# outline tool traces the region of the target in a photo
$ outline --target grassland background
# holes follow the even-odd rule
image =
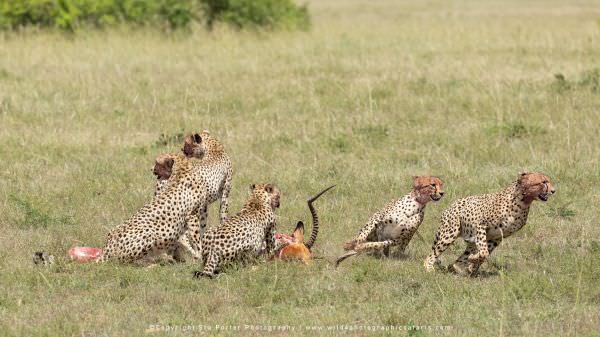
[[[72,37],[53,33],[0,34],[0,336],[48,336],[143,335],[150,324],[294,325],[381,324],[452,325],[451,335],[581,335],[596,335],[600,327],[600,228],[598,221],[600,170],[600,78],[592,69],[600,68],[600,5],[594,1],[322,1],[309,2],[314,24],[311,32],[258,34],[217,30],[211,33],[165,35],[151,31],[83,33]],[[110,264],[70,264],[63,257],[72,245],[103,246],[107,231],[128,217],[153,194],[152,160],[158,152],[177,151],[180,145],[169,140],[180,133],[207,128],[228,146],[235,170],[231,212],[241,208],[249,183],[271,181],[284,191],[279,217],[280,231],[290,231],[296,220],[310,218],[304,200],[328,184],[337,183],[337,188],[317,202],[323,225],[315,250],[323,258],[308,266],[268,262],[251,268],[234,268],[215,280],[193,280],[190,274],[199,267],[192,263],[146,269]],[[543,171],[554,179],[558,193],[546,203],[534,203],[527,226],[503,243],[477,279],[463,278],[443,273],[427,274],[421,264],[428,253],[441,211],[458,197],[497,190],[511,182],[522,169]],[[382,260],[367,256],[348,261],[335,271],[329,262],[342,252],[341,242],[352,237],[374,211],[410,189],[410,175],[435,174],[445,179],[447,195],[438,203],[429,205],[420,231],[425,240],[414,239],[405,258]],[[58,256],[60,262],[49,268],[32,266],[31,252],[42,249]],[[446,251],[443,262],[449,264],[463,249],[462,242]],[[211,222],[215,223],[216,205],[212,206]],[[419,331],[411,335],[432,335],[431,331]],[[382,333],[354,332],[360,335],[386,335]]]

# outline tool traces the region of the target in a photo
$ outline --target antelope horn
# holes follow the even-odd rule
[[[318,199],[322,195],[329,190],[336,186],[332,185],[319,193],[308,200],[308,206],[312,216],[312,228],[311,235],[309,239],[305,244],[306,247],[310,249],[314,244],[316,240],[318,234],[319,226],[317,212],[312,203]]]

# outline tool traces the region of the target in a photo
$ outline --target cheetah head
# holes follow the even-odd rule
[[[280,208],[280,197],[281,195],[280,190],[273,184],[267,183],[265,184],[254,184],[250,186],[252,193],[253,197],[257,199],[261,200],[269,205],[273,209]]]
[[[186,157],[202,158],[205,154],[205,150],[202,137],[198,133],[194,133],[196,134],[186,136],[184,142],[182,150]]]
[[[555,193],[555,189],[549,177],[544,174],[540,172],[524,172],[519,174],[518,183],[522,189],[524,198],[526,202],[531,202],[536,199],[543,201],[547,201],[549,196]]]
[[[154,176],[155,174],[158,180],[164,180],[168,179],[171,175],[174,162],[173,158],[168,154],[159,154],[155,160],[155,164],[153,170]]]
[[[440,200],[444,194],[443,187],[443,182],[438,177],[432,176],[413,176],[413,192],[416,196],[419,203],[425,204],[431,200],[436,201]]]

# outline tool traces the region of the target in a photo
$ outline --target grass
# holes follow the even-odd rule
[[[312,326],[326,335],[328,326],[399,325],[404,331],[349,331],[356,335],[593,336],[600,328],[600,228],[598,221],[600,166],[599,110],[600,12],[593,0],[568,3],[557,1],[324,1],[310,2],[314,26],[310,32],[258,34],[222,30],[170,36],[150,32],[92,32],[72,37],[43,32],[0,35],[0,291],[0,336],[195,335],[204,327],[227,326],[223,334],[263,335],[282,333],[246,329],[245,325],[296,327],[290,335],[305,335]],[[150,170],[156,154],[179,149],[182,133],[207,128],[227,145],[235,167],[231,211],[241,208],[249,184],[268,181],[278,184],[284,194],[278,220],[281,231],[290,232],[298,219],[308,220],[307,197],[334,182],[338,187],[316,203],[323,222],[315,252],[323,258],[308,266],[275,262],[234,268],[214,281],[191,278],[198,265],[191,263],[145,269],[113,264],[75,264],[65,261],[66,251],[73,245],[103,246],[107,231],[125,219],[152,196],[153,178]],[[522,169],[543,171],[553,178],[558,192],[546,203],[534,203],[527,226],[503,243],[477,278],[463,278],[443,273],[427,274],[422,267],[443,209],[455,198],[496,190],[510,183]],[[351,259],[335,270],[330,262],[343,252],[341,247],[381,205],[408,192],[412,174],[437,174],[446,182],[446,196],[438,203],[429,205],[420,232],[424,238],[411,241],[407,258],[384,260],[366,256]],[[31,254],[40,249],[59,256],[57,265],[47,268],[32,266]],[[446,265],[462,251],[463,243],[451,247],[442,257]],[[451,330],[409,330],[414,326],[451,326]],[[216,222],[217,205],[211,206],[211,223]]]

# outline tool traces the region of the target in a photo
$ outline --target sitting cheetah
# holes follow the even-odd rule
[[[443,197],[443,183],[439,178],[431,176],[414,176],[413,181],[413,190],[402,198],[392,201],[382,209],[375,213],[361,230],[356,238],[345,243],[344,249],[351,251],[337,258],[336,265],[349,257],[365,251],[381,251],[385,256],[389,256],[390,247],[399,246],[400,253],[404,251],[423,220],[425,207],[430,200],[437,201]]]
[[[442,213],[441,224],[436,233],[431,253],[424,262],[427,271],[432,271],[435,265],[440,265],[439,256],[459,235],[468,243],[465,251],[449,269],[458,273],[475,274],[481,265],[504,238],[508,237],[522,228],[526,223],[530,206],[535,199],[547,201],[549,195],[554,194],[555,190],[549,178],[542,173],[521,173],[516,181],[508,187],[495,193],[467,197],[456,201],[446,210]]]
[[[188,230],[182,238],[182,245],[178,247],[193,248],[190,252],[194,258],[199,259],[201,252],[201,238],[206,227],[208,215],[207,210],[208,205],[220,198],[220,222],[223,223],[227,216],[228,204],[228,197],[231,189],[232,169],[231,161],[222,144],[206,131],[186,137],[182,151],[184,156],[190,158],[202,158],[202,160],[195,162],[193,172],[206,182],[207,198],[206,206],[199,210],[198,214],[194,213],[188,220]],[[176,182],[171,176],[174,155],[181,158],[183,154],[162,154],[157,157],[155,162],[154,173],[157,177],[155,195],[158,196],[168,186]],[[177,260],[181,260],[181,249],[176,249],[172,256]]]
[[[128,220],[109,232],[103,254],[97,261],[101,262],[111,259],[123,262],[129,262],[144,263],[158,256],[164,256],[179,244],[179,240],[187,230],[187,221],[193,213],[205,208],[208,195],[206,186],[207,182],[195,172],[198,162],[204,159],[172,156],[173,163],[170,168],[173,181],[154,198],[139,210]]]
[[[251,185],[251,195],[245,205],[240,212],[228,219],[220,227],[212,227],[207,231],[202,239],[202,257],[204,265],[204,269],[195,273],[195,277],[212,277],[219,272],[220,268],[230,262],[248,257],[255,256],[265,253],[270,254],[274,251],[275,210],[280,204],[280,190],[272,184]]]
[[[172,157],[178,157],[178,159],[189,158],[203,158],[205,153],[205,143],[201,143],[202,139],[200,135],[196,133],[197,134],[185,136],[184,145],[182,149],[182,154],[161,154],[157,156],[153,170],[153,174],[156,176],[157,180],[155,188],[155,198],[163,191],[166,190],[167,186],[175,180],[173,179],[168,179],[171,177],[175,158]]]
[[[193,211],[186,219],[187,229],[184,235],[178,240],[178,244],[174,245],[169,249],[167,249],[167,255],[171,256],[176,262],[184,262],[183,251],[187,250],[194,259],[201,259],[201,245],[200,241],[201,231],[200,221],[197,211]],[[154,173],[157,177],[155,192],[155,198],[158,198],[163,192],[167,190],[170,185],[173,185],[177,182],[175,178],[170,179],[173,170],[177,170],[186,159],[185,155],[179,154],[161,154],[155,159]]]

